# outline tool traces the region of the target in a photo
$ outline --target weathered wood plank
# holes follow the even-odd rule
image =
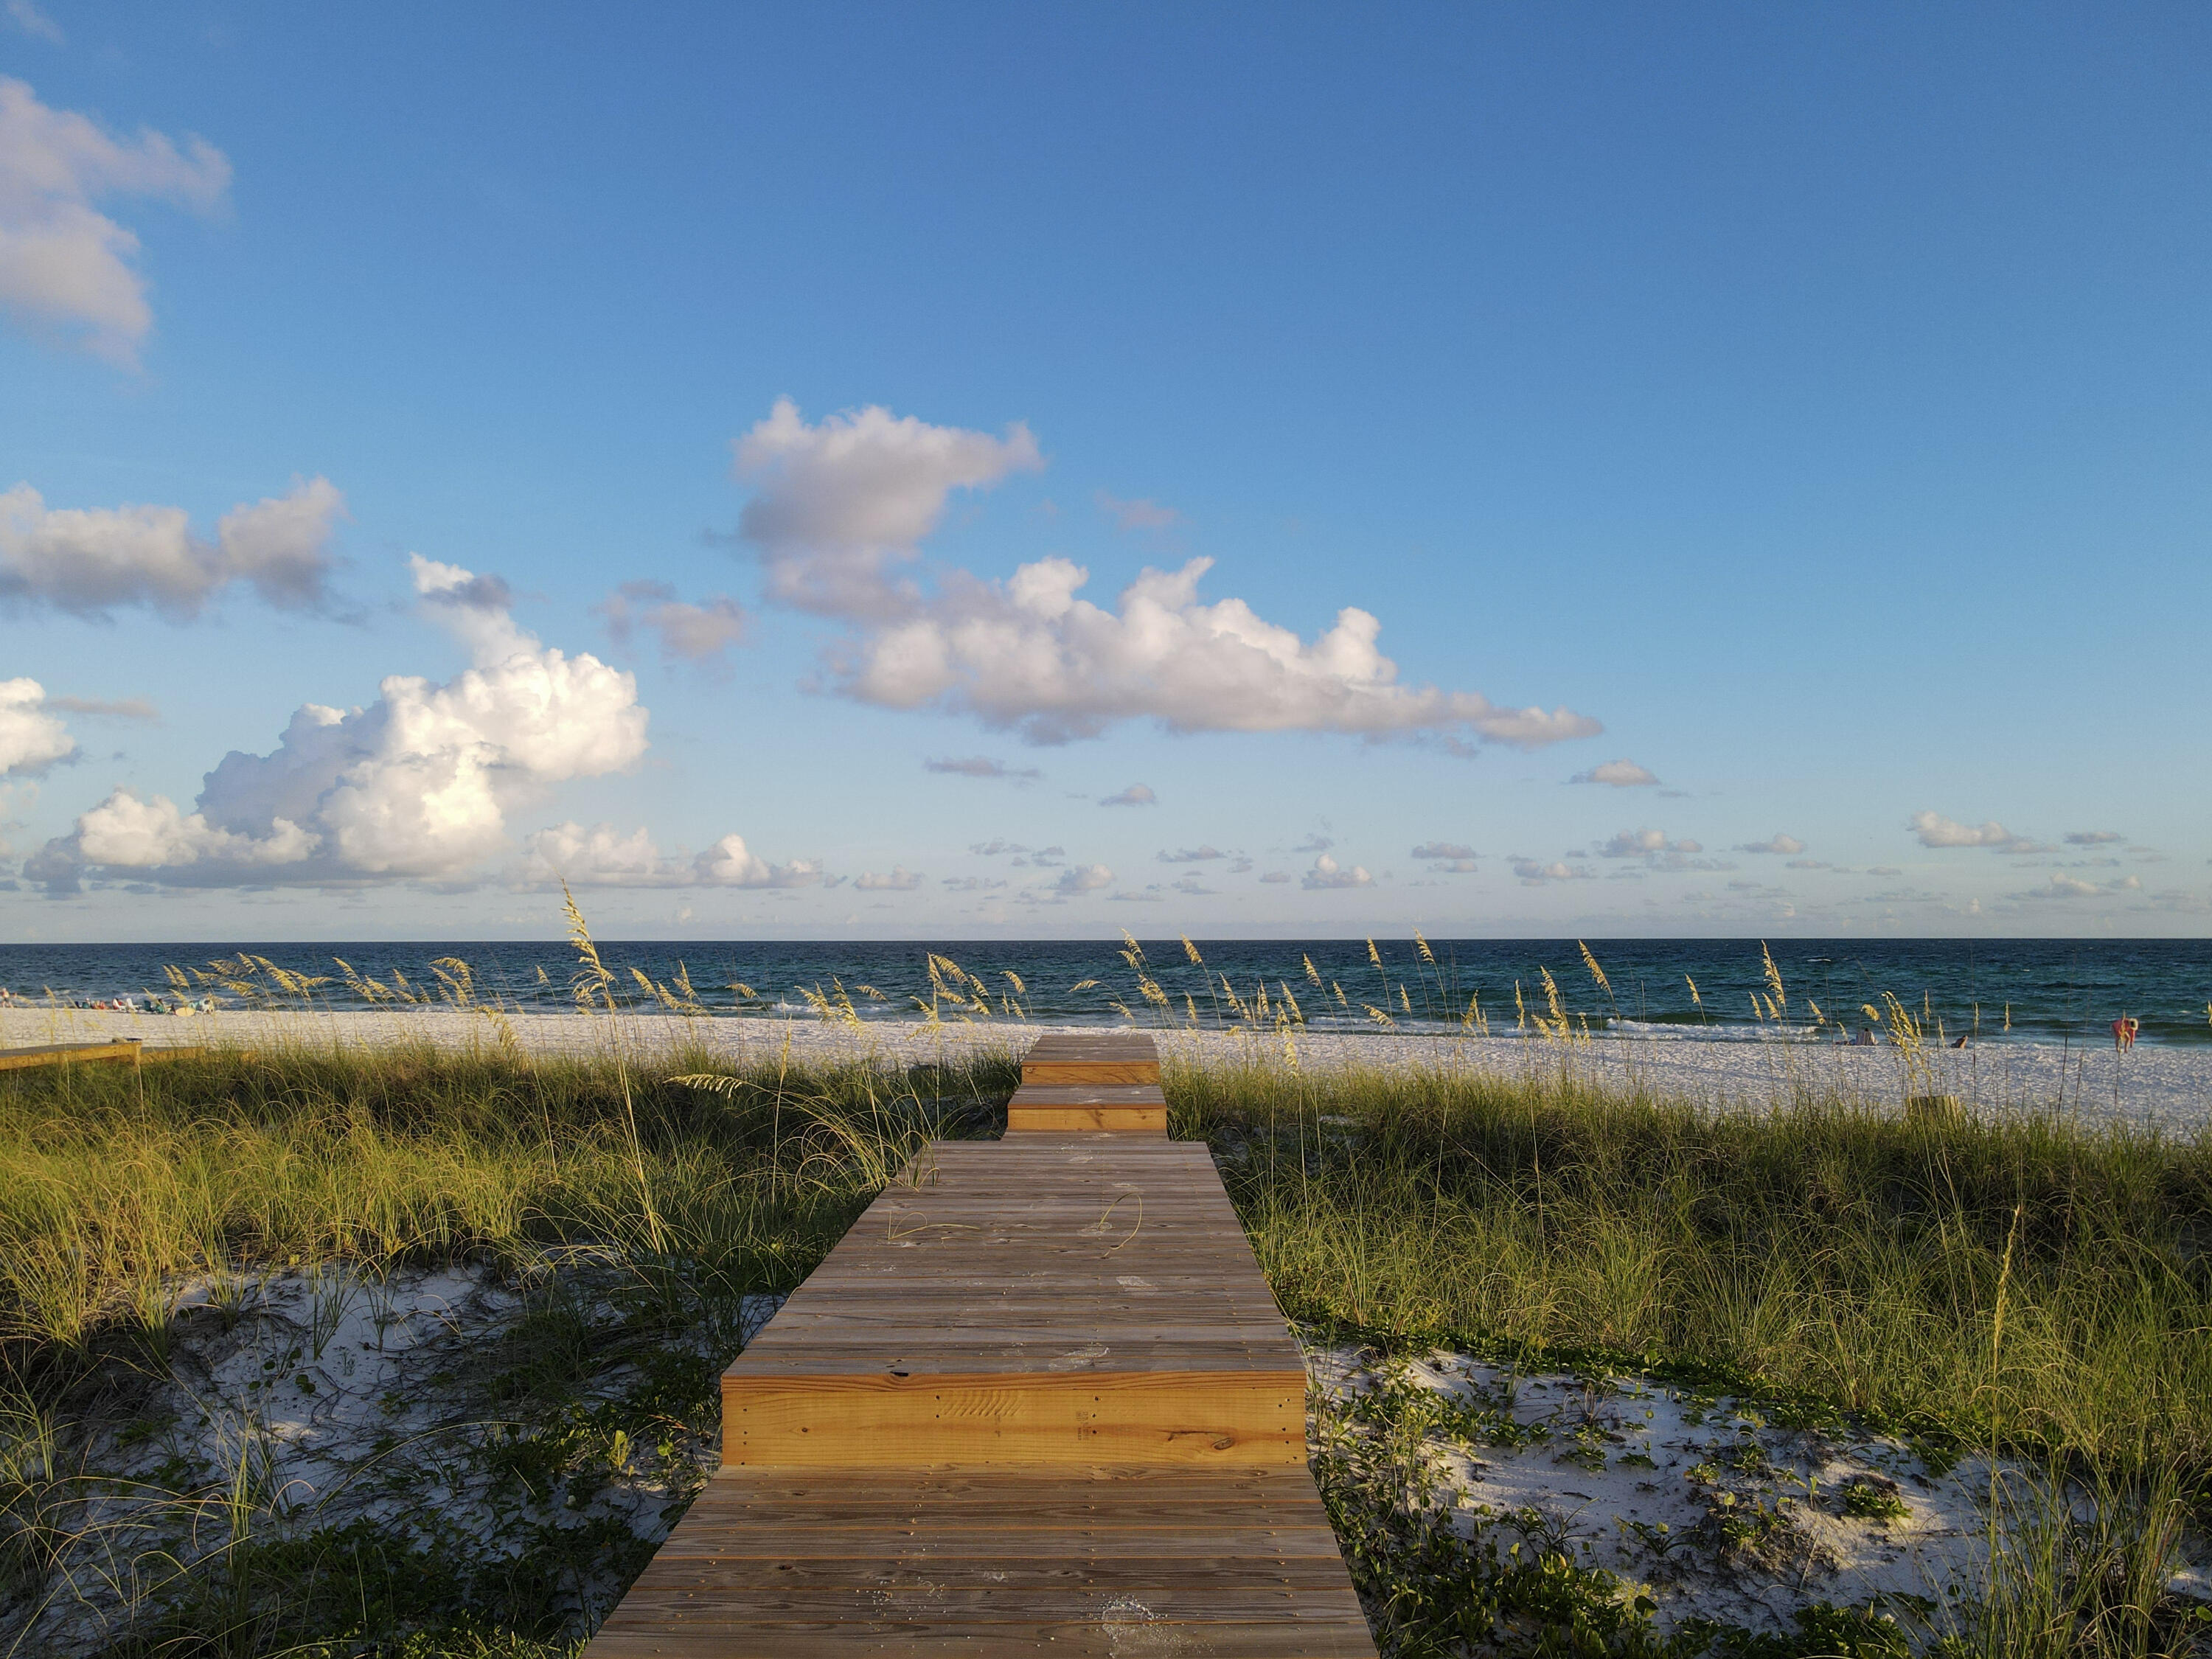
[[[147,1046],[137,1038],[89,1042],[40,1045],[0,1049],[0,1070],[20,1069],[61,1064],[114,1062],[137,1062],[202,1057],[207,1051],[203,1047],[179,1045]]]
[[[1023,1058],[1022,1082],[1025,1085],[1158,1085],[1160,1073],[1157,1045],[1148,1033],[1115,1032],[1082,1035],[1054,1034],[1039,1039]]]
[[[863,1659],[872,1656],[960,1655],[962,1659],[1030,1659],[1045,1651],[1066,1659],[1130,1659],[1134,1654],[1204,1655],[1209,1659],[1375,1659],[1376,1650],[1363,1620],[1344,1620],[1288,1626],[1279,1620],[1184,1624],[1154,1620],[1133,1610],[1115,1618],[1013,1624],[926,1618],[908,1622],[800,1622],[735,1617],[729,1626],[630,1625],[620,1610],[586,1651],[588,1659]]]
[[[1127,1469],[1107,1473],[844,1472],[815,1477],[783,1470],[717,1475],[589,1649],[586,1659],[635,1659],[635,1656],[924,1654],[941,1650],[1002,1656],[1048,1650],[1121,1659],[1137,1654],[1209,1654],[1219,1659],[1372,1659],[1375,1652],[1323,1510],[1302,1467],[1260,1471]]]
[[[726,1377],[723,1387],[723,1467],[872,1467],[1054,1468],[1097,1463],[1303,1465],[1305,1456],[1304,1371],[1188,1370],[1058,1372],[1039,1370],[976,1376],[867,1374]]]

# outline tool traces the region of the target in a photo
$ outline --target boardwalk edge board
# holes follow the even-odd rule
[[[101,1041],[0,1048],[0,1071],[67,1064],[160,1060],[203,1057],[207,1051],[201,1047],[181,1045],[145,1045],[140,1038],[131,1037]]]

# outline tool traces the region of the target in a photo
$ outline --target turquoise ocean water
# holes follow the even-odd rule
[[[1574,940],[1430,939],[1428,961],[1413,939],[1376,939],[1374,961],[1365,940],[1197,940],[1198,964],[1178,939],[1141,941],[1145,968],[1177,1017],[1232,1015],[1222,983],[1246,1000],[1263,981],[1273,1000],[1287,989],[1314,1028],[1386,1030],[1367,1010],[1385,1010],[1401,1030],[1455,1026],[1475,1000],[1493,1035],[1515,1030],[1515,995],[1543,1006],[1542,973],[1550,972],[1567,1008],[1599,1032],[1639,1033],[1689,1041],[1736,1041],[1765,1030],[1751,1000],[1767,992],[1758,939],[1589,940],[1610,988],[1601,990]],[[2107,1041],[2112,1019],[2133,1013],[2147,1043],[2212,1043],[2212,940],[1793,939],[1772,945],[1792,1026],[1810,1023],[1810,1008],[1864,1024],[1860,1008],[1889,993],[1953,1036],[1969,1032],[1980,1040]],[[844,985],[866,1019],[919,1018],[929,992],[928,954],[939,952],[1039,1022],[1120,1023],[1119,1005],[1155,1020],[1117,941],[919,942],[601,942],[605,957],[634,993],[629,968],[668,982],[684,967],[703,1004],[720,1017],[775,1018],[810,1012],[805,990]],[[198,967],[246,951],[295,972],[331,978],[312,994],[331,1008],[365,1006],[342,981],[336,958],[387,985],[396,969],[410,985],[436,992],[434,960],[455,957],[470,963],[477,991],[526,1010],[568,1007],[574,957],[562,942],[332,942],[0,945],[0,982],[19,998],[81,1002],[167,993],[169,966]]]

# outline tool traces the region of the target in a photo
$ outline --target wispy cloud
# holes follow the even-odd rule
[[[1577,775],[1570,781],[1574,783],[1605,785],[1618,787],[1648,787],[1658,785],[1661,781],[1648,769],[1629,759],[1624,757],[1605,763]]]
[[[743,643],[749,626],[746,613],[738,602],[723,594],[709,595],[699,605],[678,599],[675,588],[660,581],[640,580],[626,582],[593,608],[605,619],[609,634],[619,646],[629,647],[638,628],[656,635],[664,660],[697,663],[725,659],[730,647]]]
[[[5,15],[15,28],[24,35],[56,46],[65,45],[65,36],[59,26],[29,0],[8,0]]]
[[[0,76],[0,307],[35,330],[78,345],[122,367],[133,367],[153,321],[145,282],[130,263],[140,248],[137,235],[92,205],[108,196],[137,196],[161,199],[207,214],[220,208],[231,180],[231,165],[220,150],[195,136],[179,143],[165,135],[144,129],[133,139],[116,139],[82,114],[47,107],[21,80]],[[53,27],[35,7],[17,0],[8,14],[19,28],[33,34]]]
[[[1000,780],[1020,782],[1036,781],[1042,773],[1035,768],[1013,768],[995,758],[975,756],[965,757],[927,758],[923,763],[924,770],[933,773],[988,780]]]
[[[1140,531],[1155,532],[1167,530],[1181,521],[1182,514],[1176,509],[1146,498],[1122,501],[1102,489],[1095,493],[1094,501],[1099,511],[1123,532]]]
[[[2113,830],[2089,830],[2067,833],[2063,837],[2065,842],[2071,845],[2084,846],[2103,845],[2124,842],[2126,837]]]
[[[2131,875],[2099,884],[2063,875],[2052,875],[2045,886],[2011,896],[2021,901],[2068,900],[2100,896],[2111,897],[2141,891],[2140,878]]]
[[[1114,871],[1102,863],[1072,866],[1063,872],[1052,888],[1054,891],[1061,895],[1073,896],[1091,893],[1109,886],[1114,879]]]
[[[1465,844],[1440,841],[1433,841],[1413,847],[1408,854],[1415,860],[1472,860],[1478,856],[1474,849]]]
[[[1146,785],[1139,782],[1131,784],[1122,790],[1098,800],[1098,805],[1104,807],[1127,807],[1152,805],[1158,804],[1155,791]]]
[[[343,496],[325,478],[295,483],[287,495],[235,507],[219,520],[212,539],[194,536],[182,507],[147,506],[82,509],[47,507],[39,490],[22,483],[0,495],[0,599],[21,609],[43,605],[82,617],[103,618],[118,608],[143,605],[178,621],[195,617],[212,597],[233,584],[250,584],[268,604],[298,609],[322,603],[332,563],[330,544],[336,520],[344,513]]]
[[[1570,865],[1563,861],[1545,861],[1516,855],[1509,860],[1515,877],[1524,885],[1535,886],[1565,881],[1591,879],[1592,872],[1585,867]]]
[[[142,698],[107,700],[63,696],[46,698],[47,707],[65,712],[93,716],[156,722],[160,718],[158,710],[150,701]]]
[[[1163,849],[1156,854],[1157,861],[1168,864],[1176,864],[1206,862],[1224,859],[1227,855],[1207,843],[1194,848],[1186,848],[1171,852]]]

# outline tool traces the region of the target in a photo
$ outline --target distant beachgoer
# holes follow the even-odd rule
[[[1963,1035],[1952,1042],[1949,1046],[1954,1049],[1964,1049],[1969,1046],[1969,1039],[1967,1036]]]
[[[1870,1029],[1863,1029],[1851,1039],[1851,1046],[1875,1046],[1875,1040]]]
[[[2139,1021],[2131,1015],[2124,1015],[2112,1023],[2111,1029],[2114,1037],[2116,1051],[2131,1050],[2135,1045],[2140,1029]]]

